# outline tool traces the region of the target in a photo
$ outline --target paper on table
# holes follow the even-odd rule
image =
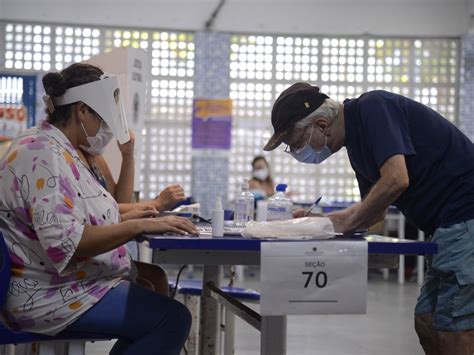
[[[326,217],[306,217],[281,221],[259,222],[249,222],[246,226],[242,233],[242,237],[253,238],[266,238],[289,239],[330,239],[341,233],[334,233],[334,227],[332,221]]]

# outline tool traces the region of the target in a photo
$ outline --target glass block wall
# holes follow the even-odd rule
[[[141,187],[142,197],[153,198],[166,186],[173,183],[181,183],[188,195],[191,191],[191,176],[190,119],[192,108],[194,81],[194,34],[185,32],[116,28],[101,28],[97,27],[0,22],[1,45],[0,70],[15,70],[29,72],[34,71],[42,73],[52,70],[60,70],[72,63],[87,60],[90,56],[111,50],[117,47],[130,47],[146,49],[151,58],[151,65],[149,99],[149,114],[145,124],[142,162]]]
[[[458,123],[458,94],[460,62],[460,40],[455,38],[397,38],[372,36],[362,37],[261,35],[257,34],[229,34],[228,39],[228,67],[224,79],[222,68],[207,67],[206,80],[225,81],[234,104],[233,144],[229,160],[229,200],[233,200],[239,181],[250,176],[250,164],[254,156],[262,153],[261,148],[271,135],[270,114],[272,104],[278,94],[295,81],[306,81],[317,85],[333,99],[341,101],[348,97],[355,97],[368,90],[383,89],[406,95],[437,110],[450,120]],[[192,102],[198,82],[195,77],[196,34],[184,31],[63,25],[38,23],[16,23],[4,21],[0,23],[0,71],[40,72],[60,70],[69,64],[118,47],[142,48],[149,53],[151,64],[149,99],[150,109],[143,133],[144,144],[141,186],[142,197],[151,198],[167,185],[178,182],[182,184],[187,194],[191,193],[192,166],[191,127]],[[357,183],[343,151],[318,167],[300,164],[280,150],[266,155],[270,161],[276,181],[288,183],[298,201],[312,201],[316,195],[322,195],[325,201],[351,201],[359,199]]]
[[[469,136],[474,143],[474,63],[474,32],[465,36],[462,40],[462,56],[460,91],[460,125],[465,134]]]
[[[437,110],[452,122],[457,120],[457,101],[459,41],[454,39],[379,38],[375,37],[362,38],[311,36],[272,36],[234,35],[231,39],[230,94],[235,103],[235,119],[237,128],[234,132],[234,142],[230,168],[230,195],[235,194],[238,181],[250,174],[250,164],[254,155],[261,154],[261,148],[272,133],[269,123],[272,103],[285,88],[297,81],[305,81],[318,86],[333,99],[341,102],[346,98],[356,97],[369,90],[382,89],[408,96]],[[319,166],[310,166],[299,163],[280,149],[265,155],[270,163],[277,183],[287,183],[297,200],[310,202],[322,194],[324,201],[355,201],[360,200],[358,186],[344,150],[339,152]]]

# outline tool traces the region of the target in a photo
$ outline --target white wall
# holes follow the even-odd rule
[[[458,36],[467,32],[469,25],[471,0],[274,0],[227,0],[215,24],[214,30],[241,32],[324,34],[342,34],[357,35],[364,34],[428,36]],[[0,18],[13,20],[106,25],[147,27],[167,29],[203,30],[205,22],[217,4],[218,0],[38,0],[0,0]]]

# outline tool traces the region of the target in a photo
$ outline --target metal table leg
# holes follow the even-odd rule
[[[228,309],[223,309],[225,316],[224,329],[224,355],[235,355],[235,315]]]
[[[5,346],[5,355],[15,355],[15,345],[11,344]],[[19,352],[18,354],[20,354]]]
[[[138,243],[138,256],[139,256],[138,260],[145,263],[153,263],[153,250],[149,248],[149,244],[148,242]]]
[[[206,286],[207,283],[212,282],[215,286],[219,288],[221,284],[222,274],[222,267],[217,265],[204,265],[203,278],[203,294],[201,300],[199,335],[199,355],[218,355],[220,350],[219,346],[220,318],[220,305],[212,298],[209,290]]]
[[[400,284],[404,284],[405,282],[405,257],[404,255],[400,255],[399,260],[398,279],[398,283]],[[398,232],[398,239],[402,239],[401,240],[405,239],[405,219],[404,215],[400,212],[399,211]]]
[[[286,316],[262,316],[261,331],[261,355],[286,355],[287,327],[287,320]]]
[[[422,285],[424,281],[424,257],[423,255],[419,255],[417,258],[417,281],[418,285]],[[425,235],[421,230],[419,231],[418,232],[418,240],[420,241],[424,241],[425,239]]]

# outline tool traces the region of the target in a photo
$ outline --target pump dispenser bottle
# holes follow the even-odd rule
[[[214,208],[212,212],[212,236],[215,237],[223,237],[224,231],[224,211],[222,206],[221,197],[217,195]]]

